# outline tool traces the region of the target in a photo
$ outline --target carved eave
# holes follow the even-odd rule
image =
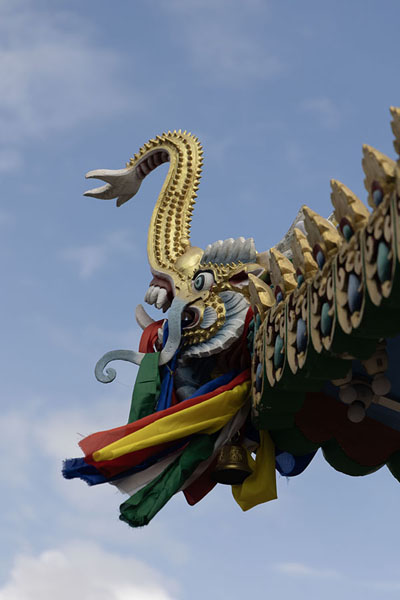
[[[331,179],[331,201],[334,208],[335,219],[339,225],[345,220],[347,220],[354,231],[358,230],[365,225],[370,213],[364,203],[346,186],[337,180]]]
[[[296,273],[291,261],[280,252],[273,247],[270,251],[270,268],[271,280],[274,287],[280,289],[284,297],[297,287]]]
[[[249,281],[248,287],[250,303],[253,310],[254,314],[259,314],[262,320],[265,318],[265,312],[275,304],[275,297],[273,292],[269,286],[262,280],[250,273],[248,274]]]
[[[368,204],[374,209],[386,196],[390,195],[394,188],[396,172],[396,163],[384,154],[368,145],[363,145],[363,157],[362,164],[365,175],[364,183],[368,194]],[[382,197],[377,201],[375,194],[379,192],[380,189]]]
[[[393,118],[391,122],[391,127],[395,138],[393,142],[394,149],[398,156],[400,156],[400,107],[390,107],[390,111]]]
[[[306,281],[312,278],[318,270],[318,266],[313,257],[312,250],[305,234],[295,227],[291,241],[291,247],[293,258],[293,264],[297,272],[297,280],[299,276],[299,272],[301,273]]]
[[[341,237],[335,228],[330,222],[319,215],[308,207],[304,205],[303,210],[305,218],[304,223],[310,245],[312,247],[314,256],[318,255],[318,246],[324,254],[324,259],[327,260],[336,253],[341,242]]]

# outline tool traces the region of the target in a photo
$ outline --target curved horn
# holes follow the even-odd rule
[[[162,134],[146,143],[134,157],[127,163],[127,167],[116,171],[104,170],[90,171],[86,176],[90,178],[98,178],[106,181],[106,185],[89,191],[84,194],[104,199],[118,198],[116,205],[120,205],[136,194],[144,177],[163,162],[170,161],[170,166],[160,194],[152,214],[148,237],[148,257],[152,271],[176,275],[175,262],[190,245],[190,227],[191,217],[201,174],[202,150],[198,139],[190,133],[177,131]]]

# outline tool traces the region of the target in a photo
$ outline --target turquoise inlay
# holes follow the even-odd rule
[[[332,323],[333,319],[332,318],[329,314],[330,306],[328,302],[326,302],[322,305],[321,314],[321,331],[323,336],[327,336],[330,332],[332,327]]]
[[[372,195],[375,206],[377,206],[381,203],[383,199],[383,195],[382,190],[378,189],[375,189],[372,193]]]
[[[300,318],[297,323],[296,338],[296,344],[297,350],[300,354],[300,352],[304,352],[307,346],[307,333],[306,322],[302,319]]]
[[[256,392],[260,393],[262,388],[262,364],[260,363],[258,363],[256,371],[256,383],[255,388],[256,386]]]
[[[320,250],[319,250],[316,255],[316,262],[321,270],[325,263],[325,257],[322,251]]]
[[[304,276],[301,274],[300,273],[297,277],[297,284],[299,285],[297,285],[299,288],[304,281]]]
[[[377,261],[377,271],[378,277],[381,283],[385,282],[390,278],[391,272],[391,265],[390,261],[388,257],[389,253],[389,248],[385,242],[381,241],[378,246]]]
[[[349,241],[353,234],[354,233],[352,228],[351,228],[349,224],[345,224],[342,229],[342,231],[343,235],[347,242],[348,241]]]
[[[351,313],[360,310],[362,301],[362,295],[359,289],[360,285],[360,281],[358,277],[353,273],[349,274],[348,287],[348,302],[349,308]]]
[[[284,357],[282,353],[283,345],[283,341],[282,337],[278,334],[275,341],[274,356],[274,365],[275,369],[277,369],[281,367],[283,363]]]

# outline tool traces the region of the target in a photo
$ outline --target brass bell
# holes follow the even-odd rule
[[[214,471],[211,475],[212,479],[217,482],[228,485],[232,485],[241,484],[252,472],[249,466],[246,450],[237,442],[231,442],[222,447],[219,452],[217,458],[217,463]]]

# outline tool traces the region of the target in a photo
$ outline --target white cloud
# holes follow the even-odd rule
[[[3,0],[0,5],[0,128],[2,135],[0,154],[0,170],[11,170],[20,166],[26,142],[30,140],[41,140],[71,129],[89,120],[110,116],[128,106],[128,96],[125,92],[120,75],[119,59],[115,51],[96,45],[89,27],[65,11],[60,9],[42,10],[29,1]],[[138,100],[129,96],[130,107]]]
[[[341,578],[341,574],[336,571],[331,569],[322,569],[309,566],[302,563],[294,562],[287,562],[283,563],[277,563],[274,567],[277,571],[283,574],[290,576],[300,577],[319,578]]]
[[[188,2],[184,0],[173,0],[161,6],[173,15],[175,21],[179,23],[179,38],[183,43],[195,68],[207,74],[207,80],[241,86],[245,80],[268,80],[281,73],[285,68],[281,59],[273,52],[266,49],[265,38],[261,39],[251,27],[243,27],[246,20],[266,20],[266,3],[259,0],[251,0],[245,3],[237,0],[223,0],[219,2],[195,0]]]
[[[173,565],[184,565],[190,555],[190,549],[180,540],[179,533],[167,523],[157,520],[148,528],[136,530],[133,538],[129,526],[118,521],[118,507],[125,498],[115,487],[107,484],[90,488],[81,480],[65,480],[61,474],[62,462],[65,458],[82,456],[82,452],[78,446],[79,440],[86,435],[126,423],[132,387],[122,392],[99,384],[99,388],[106,388],[96,399],[95,409],[92,399],[87,396],[82,406],[49,411],[49,403],[28,400],[24,409],[3,415],[0,421],[0,451],[7,459],[7,481],[3,515],[1,521],[3,538],[9,538],[14,549],[37,547],[41,548],[73,539],[78,535],[102,545],[106,542],[120,548],[127,548],[132,553],[143,554],[143,550],[163,558]],[[43,519],[43,513],[52,525],[50,529],[42,528],[32,537],[29,529],[39,525]]]
[[[308,112],[316,117],[322,126],[328,129],[334,129],[341,123],[341,114],[339,109],[329,97],[318,97],[304,101],[301,107],[302,111]]]
[[[132,234],[127,231],[117,231],[107,234],[99,243],[88,244],[67,248],[62,253],[62,258],[76,265],[78,269],[80,279],[87,279],[105,267],[116,254],[128,254],[131,256],[136,253],[136,248],[132,241]]]
[[[74,597],[90,600],[171,600],[177,597],[177,585],[164,578],[154,569],[136,559],[105,551],[96,545],[79,541],[60,548],[47,550],[36,556],[21,556],[17,557],[8,582],[0,590],[0,600],[69,600]]]
[[[20,486],[24,487],[26,484],[26,473],[24,465],[28,468],[30,446],[29,445],[30,439],[29,422],[23,418],[22,412],[3,413],[0,420],[0,452],[2,456],[7,456],[8,467],[7,478],[7,482],[8,486]]]

